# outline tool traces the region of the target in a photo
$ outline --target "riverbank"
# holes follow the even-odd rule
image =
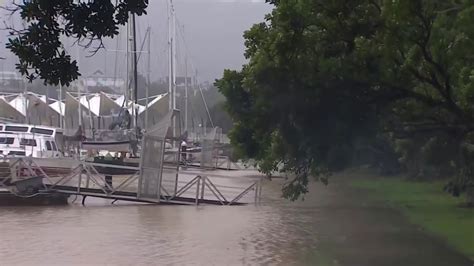
[[[362,189],[368,193],[368,198],[374,201],[382,201],[400,212],[407,217],[410,222],[419,226],[428,233],[445,241],[452,247],[458,250],[474,261],[474,210],[462,206],[465,201],[464,197],[455,198],[442,190],[447,181],[421,182],[408,181],[402,177],[381,177],[370,175],[364,175],[358,176],[350,181],[351,186],[358,189]]]

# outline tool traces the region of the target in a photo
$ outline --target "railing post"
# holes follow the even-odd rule
[[[79,177],[77,191],[77,192],[79,195],[80,191],[82,183],[82,178],[83,166],[81,163],[80,168]]]
[[[86,178],[86,183],[85,187],[88,188],[89,188],[90,178],[90,177],[88,174]]]
[[[255,196],[254,203],[257,204],[258,200],[259,182],[258,180],[255,184],[255,188],[254,186],[255,192]]]
[[[201,197],[202,201],[204,199],[204,195],[205,185],[207,177],[206,176],[202,176],[202,182],[201,193]]]
[[[199,191],[200,189],[201,177],[199,176],[197,181],[196,192],[195,204],[198,205],[199,205]]]
[[[104,186],[109,192],[112,191],[113,191],[113,176],[111,175],[105,175],[104,177],[105,181]]]
[[[176,167],[175,182],[174,187],[174,191],[173,195],[176,196],[178,189],[179,172],[180,164],[180,155],[179,150],[177,154],[176,153],[177,158],[176,163],[177,164]],[[162,167],[161,171],[163,171],[163,166],[164,162],[162,162],[161,169]],[[162,178],[161,177],[160,183],[162,182]],[[160,185],[161,187],[161,184]]]

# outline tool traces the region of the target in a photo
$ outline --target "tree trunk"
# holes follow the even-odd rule
[[[474,207],[474,185],[469,185],[466,189],[466,196],[467,206],[470,207]]]

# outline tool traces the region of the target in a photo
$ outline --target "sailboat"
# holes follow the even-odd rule
[[[129,102],[125,101],[123,105],[125,109],[124,113],[127,114],[127,110],[131,110],[131,116],[126,115],[118,124],[126,124],[128,129],[131,123],[132,132],[135,132],[135,138],[130,140],[130,144],[132,148],[131,158],[121,155],[113,157],[98,156],[94,158],[94,162],[105,164],[132,166],[137,166],[140,160],[137,152],[141,135],[141,131],[138,127],[137,118],[138,111],[137,94],[137,69],[135,23],[134,17],[132,15],[131,24],[131,29],[132,35],[130,39],[132,43],[132,60],[133,80],[132,92],[125,95],[133,95],[133,101],[127,106]],[[169,25],[168,43],[169,55],[169,90],[167,94],[160,99],[168,100],[168,114],[161,118],[162,122],[154,123],[153,127],[149,128],[148,111],[148,88],[147,86],[146,97],[147,103],[145,112],[144,130],[152,131],[161,128],[160,123],[165,121],[171,119],[173,131],[172,135],[177,137],[172,141],[179,143],[183,136],[179,136],[177,129],[179,124],[175,116],[177,112],[176,107],[176,52],[176,45],[175,41],[176,29],[176,20],[172,1],[170,1],[168,17]],[[168,141],[165,145],[165,159],[167,156],[175,157],[179,150],[179,145],[174,145]],[[151,29],[148,28],[148,55],[150,59],[150,37]],[[111,174],[117,169],[103,167],[102,171]],[[102,144],[96,142],[89,141],[82,143],[93,144],[97,147]],[[148,69],[150,69],[150,60],[148,60]],[[104,146],[108,144],[107,142],[102,142]],[[148,73],[148,84],[150,83]],[[111,141],[110,144],[116,144]]]
[[[101,150],[105,150],[111,152],[129,152],[135,156],[137,155],[138,149],[138,143],[141,137],[141,130],[138,126],[137,121],[138,115],[137,92],[137,63],[136,38],[135,15],[132,14],[128,25],[133,35],[127,37],[131,44],[132,49],[131,53],[132,61],[132,68],[133,78],[129,79],[129,73],[127,73],[126,92],[120,110],[119,114],[110,125],[108,130],[102,130],[99,135],[92,131],[92,138],[83,140],[81,144],[83,149],[100,151]],[[129,57],[129,52],[127,48],[127,62]],[[130,94],[130,87],[134,88]],[[128,100],[132,97],[133,101]]]
[[[5,145],[0,145],[2,155],[6,153],[11,156],[5,159],[14,164],[15,159],[12,157],[22,157],[34,159],[35,164],[43,170],[49,170],[53,169],[56,173],[68,173],[83,160],[82,153],[85,150],[105,150],[111,152],[127,153],[136,156],[138,153],[138,144],[141,137],[141,130],[138,126],[137,121],[138,116],[137,91],[137,67],[136,44],[135,16],[131,14],[130,28],[133,34],[133,38],[129,38],[133,48],[132,57],[133,82],[126,82],[133,85],[126,88],[126,96],[123,102],[121,111],[107,131],[94,132],[93,127],[91,122],[91,130],[92,134],[86,134],[87,129],[83,127],[82,120],[83,114],[81,98],[81,92],[84,85],[77,81],[78,95],[78,99],[70,98],[77,103],[79,118],[77,128],[74,132],[69,132],[70,135],[62,134],[64,130],[44,127],[37,127],[33,125],[6,124],[0,125],[0,131],[6,131],[1,134],[8,134],[12,136],[14,140],[10,145],[10,137],[6,137],[0,138],[0,142],[3,140]],[[45,135],[37,132],[32,131],[37,131],[60,132],[63,140],[66,142],[72,143],[77,153],[75,159],[67,149],[59,149],[54,136]],[[98,157],[93,158],[94,162],[110,163],[115,164],[124,164],[123,156],[113,161]],[[19,148],[24,148],[25,144],[32,147],[27,151],[14,150],[17,141]],[[25,116],[27,103],[26,92],[26,87],[25,85],[24,100]],[[60,120],[60,128],[65,129],[64,121]],[[22,130],[22,132],[16,133],[9,129],[15,129]],[[60,102],[62,99],[62,87],[60,90]],[[130,87],[134,88],[130,94]],[[88,101],[88,95],[84,97]],[[133,101],[128,100],[132,96]],[[127,50],[127,60],[129,53]],[[91,114],[88,118],[92,119]]]

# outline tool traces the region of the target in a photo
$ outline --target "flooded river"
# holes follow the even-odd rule
[[[1,265],[64,265],[68,264],[107,265],[469,265],[467,260],[442,244],[424,235],[389,210],[381,209],[374,210],[360,202],[354,205],[350,195],[343,190],[339,191],[336,185],[325,188],[317,185],[315,191],[302,202],[290,203],[280,198],[279,180],[265,183],[261,205],[253,205],[228,207],[216,206],[159,206],[128,204],[110,205],[110,201],[99,199],[89,199],[86,208],[77,203],[61,207],[0,207],[0,251]]]

